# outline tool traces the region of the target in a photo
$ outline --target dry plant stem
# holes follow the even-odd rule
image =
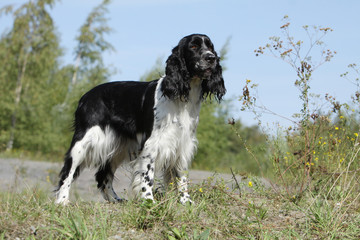
[[[279,164],[277,164],[278,170],[280,174],[281,181],[285,184],[285,189],[287,193],[289,198],[291,197],[291,194],[290,194],[288,185],[284,179],[283,178],[283,174],[285,174],[286,170],[282,173],[281,172],[281,168],[280,170]],[[289,165],[288,170],[290,167]]]
[[[230,169],[232,174],[232,176],[236,184],[238,189],[239,189],[239,194],[241,198],[241,189],[239,184],[233,171],[231,167]]]
[[[300,124],[295,121],[289,118],[282,115],[276,113],[266,107],[261,103],[261,106],[253,106],[255,107],[262,110],[265,113],[273,115],[286,120],[291,122],[296,125],[299,126],[299,125]]]
[[[234,126],[232,126],[232,127],[236,134],[238,138],[242,141],[244,146],[246,150],[252,157],[257,163],[259,167],[260,171],[262,177],[264,177],[264,175],[261,167],[259,166],[261,166],[258,160],[251,150],[248,147],[246,143],[242,138],[240,134]],[[269,182],[271,185],[275,192],[279,193],[275,186],[274,185],[270,179]]]

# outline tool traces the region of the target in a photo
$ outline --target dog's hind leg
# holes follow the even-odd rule
[[[69,194],[71,183],[77,178],[80,173],[82,166],[84,160],[86,155],[86,150],[83,145],[82,141],[78,141],[67,153],[65,159],[65,163],[60,173],[60,179],[58,189],[56,193],[56,199],[55,203],[62,204],[66,205],[69,201]]]
[[[105,200],[111,202],[119,202],[123,201],[115,192],[112,185],[114,177],[115,172],[118,166],[119,165],[112,161],[108,161],[105,165],[100,167],[95,175],[96,180],[98,184],[97,185],[97,186]]]

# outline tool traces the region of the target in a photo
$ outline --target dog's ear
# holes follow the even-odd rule
[[[224,84],[224,80],[222,74],[222,68],[220,64],[220,59],[217,55],[215,52],[217,64],[210,78],[208,79],[204,79],[202,82],[202,86],[203,98],[205,98],[210,95],[214,95],[216,99],[220,102],[225,94],[226,93],[226,89]]]
[[[165,96],[171,99],[177,99],[179,98],[186,101],[188,97],[190,89],[190,85],[189,81],[190,77],[181,48],[181,41],[178,46],[177,46],[172,50],[172,54],[168,58],[166,62],[166,69],[165,71],[166,75],[162,81],[161,90]]]

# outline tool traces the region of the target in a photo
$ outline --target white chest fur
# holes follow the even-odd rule
[[[174,100],[170,100],[162,95],[160,88],[162,79],[160,79],[155,93],[154,116],[154,124],[152,134],[146,143],[145,148],[148,146],[157,146],[155,150],[156,160],[156,169],[165,169],[175,167],[179,169],[186,169],[191,161],[196,150],[197,142],[196,135],[196,129],[199,119],[199,114],[201,102],[201,80],[192,80],[191,84],[191,88],[188,101]]]

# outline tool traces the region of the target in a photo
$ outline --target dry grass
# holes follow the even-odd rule
[[[192,186],[191,191],[196,204],[191,206],[183,206],[179,204],[175,191],[170,191],[163,197],[158,196],[156,203],[131,201],[121,204],[113,204],[93,202],[75,202],[66,207],[54,205],[53,200],[48,197],[48,193],[36,188],[24,192],[20,194],[8,192],[0,193],[0,239],[142,239],[360,239],[360,206],[357,192],[353,192],[330,199],[324,191],[317,193],[307,192],[304,197],[295,203],[270,189],[264,188],[259,182],[257,178],[249,178],[238,185],[234,183],[225,183],[222,179],[209,178],[201,184]]]

